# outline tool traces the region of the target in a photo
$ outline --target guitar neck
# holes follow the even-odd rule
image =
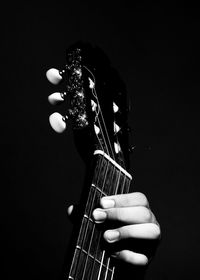
[[[90,184],[88,198],[85,207],[84,213],[82,218],[77,241],[69,274],[67,279],[84,280],[95,280],[104,279],[109,280],[113,279],[115,268],[111,260],[109,253],[106,249],[102,237],[102,226],[95,224],[92,218],[92,213],[95,208],[99,206],[99,202],[102,196],[125,193],[129,192],[130,183],[132,178],[128,172],[116,162],[101,150],[95,151],[96,162],[93,177]]]

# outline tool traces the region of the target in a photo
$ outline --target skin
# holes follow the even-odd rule
[[[132,193],[109,196],[101,198],[100,203],[100,208],[95,209],[92,214],[94,219],[96,223],[113,222],[120,226],[113,229],[109,229],[105,230],[103,236],[106,242],[113,245],[120,241],[124,241],[128,239],[132,239],[149,240],[153,240],[155,241],[160,239],[161,232],[160,227],[153,213],[150,209],[148,200],[144,194],[139,192],[134,192]],[[142,266],[147,265],[149,261],[149,257],[143,253],[131,251],[126,248],[120,250],[113,253],[112,256],[119,260],[135,265]],[[70,216],[73,210],[73,206],[68,207],[68,213]]]

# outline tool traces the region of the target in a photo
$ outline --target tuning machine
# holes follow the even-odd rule
[[[56,92],[52,93],[52,94],[48,96],[48,100],[50,104],[55,105],[59,104],[65,101],[67,95],[66,92]]]
[[[65,70],[61,70],[61,71],[55,68],[53,68],[49,69],[46,73],[46,76],[49,82],[55,85],[59,84],[63,78],[63,76],[65,72]]]
[[[49,120],[50,124],[54,131],[58,132],[56,133],[61,133],[65,131],[66,127],[66,121],[68,120],[68,116],[63,116],[59,113],[57,112],[55,112],[49,116]]]

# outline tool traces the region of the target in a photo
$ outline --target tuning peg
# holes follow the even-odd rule
[[[67,116],[63,116],[57,112],[54,113],[49,116],[49,121],[52,128],[58,133],[63,133],[66,128],[66,121],[68,118]]]
[[[55,105],[64,101],[66,96],[66,92],[55,92],[48,96],[48,100],[50,104]]]
[[[119,111],[119,107],[117,106],[115,102],[113,102],[113,109],[114,113],[117,113]]]
[[[114,132],[115,134],[119,132],[121,128],[114,122],[113,124],[114,126]]]
[[[132,152],[134,151],[136,147],[134,146],[132,146],[128,148],[128,152],[130,153],[134,153]]]
[[[52,68],[50,69],[46,72],[46,76],[49,81],[50,82],[55,85],[56,85],[62,80],[62,76],[64,73],[64,71],[59,71],[58,69]]]
[[[117,154],[121,151],[121,147],[120,147],[119,143],[116,143],[115,141],[114,145],[115,153]]]

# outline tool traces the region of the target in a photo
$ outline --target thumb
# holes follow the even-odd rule
[[[70,205],[67,209],[67,214],[69,218],[72,222],[73,223],[77,222],[77,218],[79,220],[81,216],[82,211],[81,210],[79,205]]]

